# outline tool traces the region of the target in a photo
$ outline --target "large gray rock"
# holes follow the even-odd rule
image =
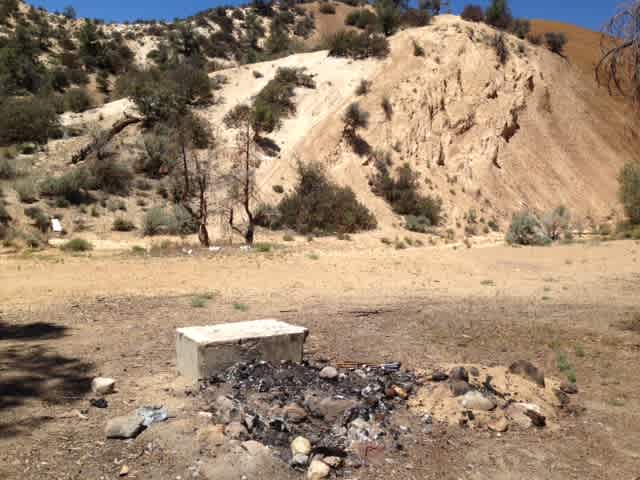
[[[134,438],[144,429],[142,417],[136,414],[130,414],[132,415],[117,417],[109,420],[105,428],[105,434],[107,438],[118,438],[123,439]]]

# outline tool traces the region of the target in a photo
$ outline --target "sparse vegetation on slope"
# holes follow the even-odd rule
[[[275,227],[286,226],[302,234],[310,234],[353,233],[363,230],[369,230],[378,226],[375,218],[367,208],[357,200],[353,190],[348,187],[340,187],[328,179],[322,167],[316,163],[307,165],[298,164],[298,182],[293,192],[285,196],[280,202],[270,218],[264,217],[266,226]]]

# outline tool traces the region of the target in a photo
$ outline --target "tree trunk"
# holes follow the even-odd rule
[[[75,164],[85,160],[89,155],[96,151],[98,151],[111,141],[116,135],[130,125],[141,122],[142,118],[128,117],[115,123],[110,130],[105,133],[105,134],[95,141],[84,147],[82,149],[72,156],[71,163]]]

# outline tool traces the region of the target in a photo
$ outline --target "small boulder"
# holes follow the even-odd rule
[[[449,379],[449,375],[447,373],[440,371],[433,373],[430,378],[432,382],[433,381],[436,382],[440,382],[445,381]]]
[[[299,454],[295,454],[297,455],[294,455],[290,462],[290,466],[295,468],[297,467],[299,468],[306,467],[308,463],[309,459],[308,455]]]
[[[283,414],[286,420],[290,422],[295,424],[300,423],[306,420],[307,416],[306,410],[302,407],[296,404],[290,404],[283,408]]]
[[[469,378],[467,370],[463,367],[454,367],[449,373],[449,378],[452,380],[460,380],[465,382],[469,382]]]
[[[454,380],[449,385],[450,389],[454,397],[456,397],[464,395],[468,392],[472,390],[471,386],[468,382],[461,380]]]
[[[307,471],[307,480],[320,480],[328,477],[330,473],[330,467],[325,463],[321,461],[317,460],[313,460],[310,465]]]
[[[321,370],[319,374],[320,378],[322,378],[328,380],[332,380],[338,377],[339,373],[336,368],[330,366],[326,366]]]
[[[111,378],[101,377],[97,377],[92,380],[91,387],[92,391],[97,394],[102,395],[106,395],[115,392],[115,380]]]
[[[299,454],[305,455],[309,455],[311,451],[311,444],[309,440],[303,437],[297,436],[291,443],[291,447],[292,455],[295,456]]]
[[[395,385],[394,384],[391,388],[393,389],[397,396],[403,399],[406,399],[408,396],[408,394],[406,390],[399,386]]]
[[[462,406],[467,409],[474,410],[489,411],[495,408],[496,404],[494,400],[484,395],[478,391],[468,391],[462,398]]]
[[[489,429],[495,432],[501,433],[507,431],[508,427],[509,427],[509,423],[507,419],[503,417],[489,423],[487,426]]]
[[[104,431],[107,438],[118,438],[125,439],[134,438],[144,429],[143,422],[143,418],[133,413],[132,415],[117,417],[108,421]]]
[[[533,364],[525,360],[518,360],[510,365],[509,370],[510,373],[518,375],[528,379],[543,388],[545,387],[545,380],[544,373],[536,368]]]
[[[539,428],[545,427],[546,425],[546,417],[540,413],[534,410],[528,409],[529,410],[525,410],[524,414],[530,418],[533,425]]]

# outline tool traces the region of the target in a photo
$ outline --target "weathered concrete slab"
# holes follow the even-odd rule
[[[239,362],[247,362],[257,360],[263,360],[275,363],[283,360],[298,362],[302,360],[304,343],[308,334],[308,329],[272,319],[251,321],[207,326],[185,327],[176,330],[177,367],[179,374],[195,381],[209,377]]]

